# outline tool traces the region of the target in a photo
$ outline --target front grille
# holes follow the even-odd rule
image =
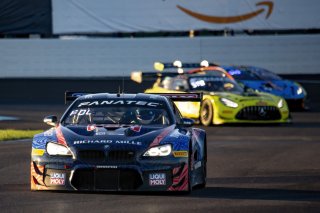
[[[240,120],[277,120],[281,119],[281,115],[280,112],[277,107],[271,106],[248,106],[250,107],[246,107],[240,110],[236,116],[237,119]]]
[[[92,163],[100,163],[105,161],[106,157],[104,151],[98,150],[81,150],[78,152],[78,156],[80,160],[85,162]]]
[[[71,183],[76,189],[81,190],[110,190],[114,191],[123,190],[133,190],[138,188],[143,183],[140,175],[137,171],[133,170],[106,169],[79,169],[75,171],[71,181]]]
[[[80,150],[78,153],[78,159],[82,161],[80,162],[86,163],[97,164],[106,163],[123,164],[134,163],[135,159],[135,151],[127,150],[112,150],[108,151],[98,150]]]
[[[134,151],[126,150],[112,150],[108,152],[108,156],[107,158],[108,162],[115,163],[133,163],[135,159],[135,153]]]

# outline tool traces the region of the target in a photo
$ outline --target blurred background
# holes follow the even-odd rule
[[[50,106],[52,111],[63,110],[64,91],[117,92],[124,82],[124,92],[141,92],[152,85],[152,81],[139,84],[132,82],[129,77],[132,70],[152,71],[154,61],[170,62],[178,59],[184,62],[198,62],[205,59],[219,64],[253,65],[266,68],[284,77],[300,82],[307,90],[315,111],[319,108],[320,50],[320,17],[318,13],[320,2],[316,0],[272,0],[268,1],[254,0],[206,0],[200,1],[182,0],[120,0],[114,1],[90,0],[1,0],[0,8],[0,116],[13,116],[20,108],[33,110],[40,105]],[[40,119],[41,112],[30,117]],[[6,121],[5,127],[9,127]]]

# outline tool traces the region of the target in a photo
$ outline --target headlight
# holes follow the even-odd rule
[[[237,108],[238,106],[238,104],[237,103],[225,98],[220,98],[220,101],[226,106],[233,108]]]
[[[58,143],[49,142],[48,144],[47,142],[46,150],[49,155],[57,155],[68,156],[72,156],[72,154],[70,150],[65,146],[57,144]]]
[[[300,95],[303,91],[303,90],[300,86],[297,91],[297,95]]]
[[[171,154],[172,150],[172,148],[170,144],[167,144],[165,145],[154,147],[151,148],[144,153],[143,156],[148,156],[152,157],[159,156],[167,156]]]
[[[282,108],[283,106],[283,99],[279,99],[281,100],[279,101],[277,106],[279,107],[277,108]]]

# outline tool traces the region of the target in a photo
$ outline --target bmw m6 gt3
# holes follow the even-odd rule
[[[66,99],[75,99],[58,122],[57,116],[48,116],[43,120],[54,127],[40,134],[34,136],[32,144],[31,161],[31,190],[60,190],[109,191],[179,191],[190,192],[194,186],[204,187],[206,183],[206,134],[204,130],[192,127],[192,120],[182,118],[179,111],[174,104],[173,100],[201,101],[201,94],[184,94],[165,97],[160,95],[144,94],[111,94],[105,93],[95,94],[67,93]]]

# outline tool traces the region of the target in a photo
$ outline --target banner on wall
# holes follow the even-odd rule
[[[53,14],[53,33],[58,34],[81,33],[101,33],[124,32],[145,32],[168,31],[179,31],[200,30],[204,29],[211,30],[233,29],[237,30],[250,29],[264,29],[268,30],[283,29],[301,29],[320,28],[320,18],[319,14],[320,0],[204,0],[200,1],[190,0],[92,0],[52,0]]]
[[[38,34],[51,35],[52,31],[52,23],[51,0],[28,0],[30,1],[22,0],[0,0],[0,34]]]

